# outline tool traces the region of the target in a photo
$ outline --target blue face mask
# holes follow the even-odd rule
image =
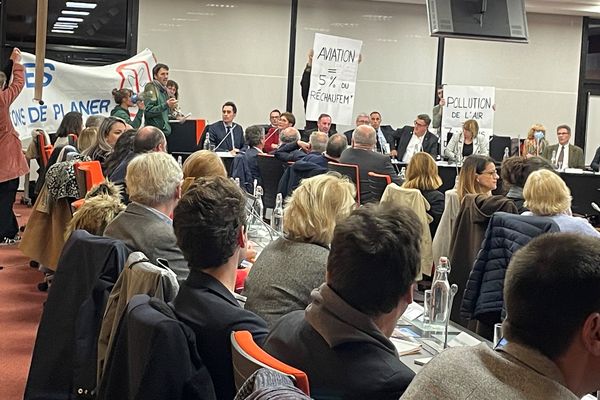
[[[536,140],[540,140],[544,138],[544,132],[540,131],[535,131],[534,136],[534,137]]]

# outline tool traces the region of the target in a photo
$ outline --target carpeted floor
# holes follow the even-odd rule
[[[9,246],[0,246],[0,278],[0,399],[22,399],[36,333],[42,310],[43,304],[47,296],[45,292],[38,291],[37,284],[43,279],[42,275],[38,270],[29,267],[29,259],[22,255],[16,244]],[[20,226],[25,224],[32,210],[17,203],[14,208],[16,213],[22,215],[18,218]]]

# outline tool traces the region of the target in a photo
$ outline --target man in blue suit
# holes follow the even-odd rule
[[[222,107],[222,120],[214,123],[207,126],[206,131],[208,133],[211,144],[215,146],[215,151],[231,151],[237,153],[241,149],[244,144],[244,137],[243,128],[239,125],[233,122],[234,119],[237,113],[237,108],[234,102],[228,101]]]

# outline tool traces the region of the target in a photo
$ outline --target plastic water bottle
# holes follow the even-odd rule
[[[239,177],[235,177],[234,182],[235,180],[235,184],[239,187],[240,187],[240,181]]]
[[[402,180],[405,180],[406,176],[406,167],[402,167],[400,173],[400,175],[399,175]]]
[[[445,325],[446,320],[449,316],[450,306],[449,302],[450,294],[450,285],[448,280],[449,266],[448,259],[445,257],[441,257],[437,268],[435,274],[431,289],[432,291],[430,323],[438,327],[443,328]]]
[[[258,185],[255,190],[256,196],[256,202],[255,200],[254,208],[255,216],[262,219],[264,214],[264,207],[262,199],[263,194],[263,190],[262,186]]]
[[[208,131],[206,134],[205,140],[203,145],[203,149],[206,150],[210,150],[210,135]]]
[[[180,154],[177,158],[177,162],[180,167],[182,167],[183,163],[182,161],[182,157]]]
[[[504,149],[503,161],[504,160],[510,157],[509,149],[510,148],[506,147]]]
[[[278,192],[276,199],[275,207],[274,207],[271,218],[271,228],[275,231],[281,236],[283,233],[283,201],[282,194]]]
[[[556,169],[557,165],[557,157],[556,150],[553,150],[551,157],[551,163]]]

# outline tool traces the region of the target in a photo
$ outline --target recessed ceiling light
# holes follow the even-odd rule
[[[82,22],[84,21],[83,18],[67,17],[58,17],[57,20],[63,22]]]
[[[75,15],[86,16],[90,14],[88,11],[79,11],[67,10],[63,10],[60,12],[64,15]]]
[[[71,8],[90,9],[95,9],[97,5],[96,3],[73,2],[66,2],[66,7]]]
[[[54,28],[64,28],[71,29],[75,29],[79,26],[76,24],[75,24],[57,23],[55,23],[54,26]]]
[[[52,29],[51,32],[53,33],[68,34],[72,34],[75,32],[71,31],[63,30]]]

